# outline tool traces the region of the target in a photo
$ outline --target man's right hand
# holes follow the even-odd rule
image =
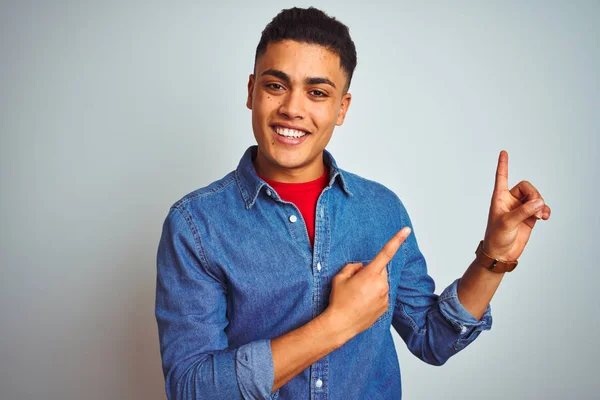
[[[411,232],[410,227],[404,227],[390,240],[367,266],[363,267],[363,263],[347,264],[333,279],[329,305],[325,312],[334,322],[345,341],[346,341],[370,327],[388,308],[388,297],[389,287],[386,266],[394,256],[401,245]]]
[[[329,306],[323,313],[299,328],[271,340],[274,374],[273,393],[302,371],[331,352],[339,348],[354,336],[370,327],[388,308],[388,295],[389,289],[386,266],[394,256],[401,245],[412,231],[406,226],[391,239],[368,265],[364,267],[360,264],[348,264],[334,277]]]

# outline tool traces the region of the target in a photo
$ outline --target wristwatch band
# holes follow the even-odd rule
[[[490,256],[484,252],[483,247],[483,240],[481,240],[475,252],[476,256],[476,262],[480,265],[489,270],[493,272],[501,273],[513,271],[516,267],[518,263],[518,260],[512,261],[500,261]]]

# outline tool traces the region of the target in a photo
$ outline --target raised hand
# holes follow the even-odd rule
[[[340,329],[348,339],[370,327],[388,308],[388,295],[389,289],[386,266],[394,256],[401,245],[411,232],[410,227],[404,227],[390,240],[367,266],[360,263],[346,265],[333,279],[329,305],[326,312],[331,313]]]
[[[530,237],[532,230],[539,219],[548,220],[552,210],[547,206],[538,190],[528,181],[521,181],[509,191],[508,186],[508,154],[503,149],[499,156],[494,191],[492,196],[484,242],[484,251],[491,256],[502,261],[513,261],[518,259],[522,253]]]

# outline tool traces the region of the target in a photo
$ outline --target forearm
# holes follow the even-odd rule
[[[474,260],[465,272],[458,283],[457,290],[457,294],[460,302],[477,320],[481,319],[485,311],[502,280],[504,273],[499,273],[490,271],[478,264]]]
[[[274,368],[274,382],[272,391],[274,392],[309,366],[341,346],[353,337],[352,333],[340,331],[331,315],[327,311],[299,328],[275,339],[271,340],[271,346]]]

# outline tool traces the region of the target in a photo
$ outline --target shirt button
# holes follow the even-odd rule
[[[317,379],[316,383],[315,381],[315,385],[317,388],[321,388],[323,385],[323,383],[321,379]]]
[[[295,215],[291,215],[290,217],[289,215],[289,220],[291,223],[295,223],[297,221],[297,217]]]
[[[272,194],[271,190],[270,189],[266,189],[266,192],[267,196],[271,196]]]
[[[467,328],[466,326],[462,326],[461,331],[462,334],[466,333],[467,329]]]
[[[320,271],[321,271],[321,269],[322,267],[320,262],[318,262],[316,268],[317,266],[317,270]]]

